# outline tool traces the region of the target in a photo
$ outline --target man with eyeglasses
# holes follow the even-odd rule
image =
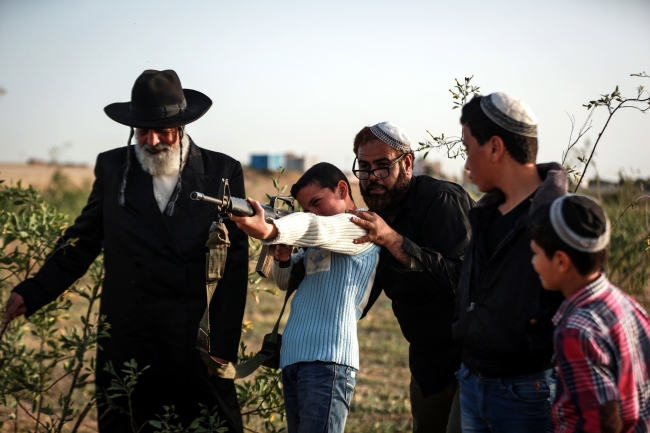
[[[360,181],[360,192],[370,212],[349,211],[356,216],[353,221],[369,231],[367,235],[356,240],[355,243],[372,242],[382,246],[375,282],[366,312],[383,290],[392,301],[394,313],[409,344],[409,364],[411,372],[410,393],[414,432],[460,432],[459,410],[450,417],[457,384],[454,374],[460,365],[460,350],[452,339],[451,327],[454,311],[456,285],[459,279],[464,253],[470,238],[470,228],[467,216],[474,203],[468,194],[457,184],[422,175],[413,176],[414,156],[408,136],[403,130],[389,122],[384,122],[362,129],[354,139],[355,160],[352,171]]]

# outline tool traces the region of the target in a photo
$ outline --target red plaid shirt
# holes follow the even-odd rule
[[[614,286],[602,275],[598,280],[575,293],[565,300],[553,318],[556,328],[554,336],[554,347],[559,376],[551,415],[554,432],[601,432],[604,428],[599,411],[605,402],[616,402],[622,419],[623,432],[650,432],[650,320],[646,312],[634,301]]]

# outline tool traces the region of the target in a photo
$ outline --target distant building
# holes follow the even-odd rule
[[[258,154],[251,156],[251,161],[250,166],[257,169],[262,170],[275,170],[280,166],[285,167],[285,159],[283,155],[277,154]]]
[[[604,190],[615,190],[620,188],[620,181],[613,182],[615,181],[609,181],[598,178],[592,179],[587,182],[586,188],[589,189],[595,190],[599,189]]]
[[[288,170],[292,171],[303,172],[320,161],[319,157],[307,156],[299,157],[292,153],[288,153],[284,155],[276,154],[259,154],[251,155],[251,161],[250,166],[256,169],[273,171],[281,166]]]
[[[305,158],[303,157],[298,157],[292,153],[286,153],[285,156],[285,163],[284,167],[288,170],[294,171],[303,172],[305,168],[304,166]]]

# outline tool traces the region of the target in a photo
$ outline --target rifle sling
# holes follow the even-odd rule
[[[222,378],[232,379],[245,377],[251,374],[261,366],[272,358],[277,357],[275,361],[279,361],[281,341],[281,334],[278,333],[280,322],[291,294],[296,290],[300,282],[293,278],[288,287],[280,314],[274,326],[272,333],[265,336],[262,348],[254,357],[238,365],[226,364],[221,364],[213,360],[210,355],[210,328],[209,307],[217,286],[223,275],[227,256],[227,250],[230,244],[228,237],[228,232],[222,220],[213,223],[209,231],[209,239],[206,245],[211,249],[206,255],[206,283],[207,307],[200,322],[197,337],[197,348],[205,364],[213,373]]]

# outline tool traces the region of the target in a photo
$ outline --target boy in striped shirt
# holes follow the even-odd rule
[[[553,318],[556,329],[554,335],[554,348],[559,378],[552,406],[550,431],[557,432],[648,432],[650,428],[650,321],[646,312],[633,300],[610,283],[601,271],[606,258],[606,248],[609,242],[610,226],[604,211],[595,201],[585,196],[567,195],[557,199],[531,222],[531,248],[534,254],[532,263],[545,289],[561,292],[566,298]]]
[[[252,217],[232,217],[239,227],[250,236],[277,245],[273,273],[278,288],[287,289],[292,266],[300,261],[304,262],[306,274],[291,302],[291,312],[283,333],[280,360],[288,433],[343,433],[359,367],[359,351],[356,322],[361,318],[371,291],[381,248],[373,243],[354,244],[354,240],[366,235],[367,231],[351,222],[346,209],[357,209],[352,199],[349,182],[343,173],[332,164],[320,163],[309,169],[291,189],[291,194],[299,203],[305,212],[297,212],[270,223],[265,221],[259,203],[249,199],[257,214]],[[293,245],[306,248],[291,256],[291,248],[281,245]]]

